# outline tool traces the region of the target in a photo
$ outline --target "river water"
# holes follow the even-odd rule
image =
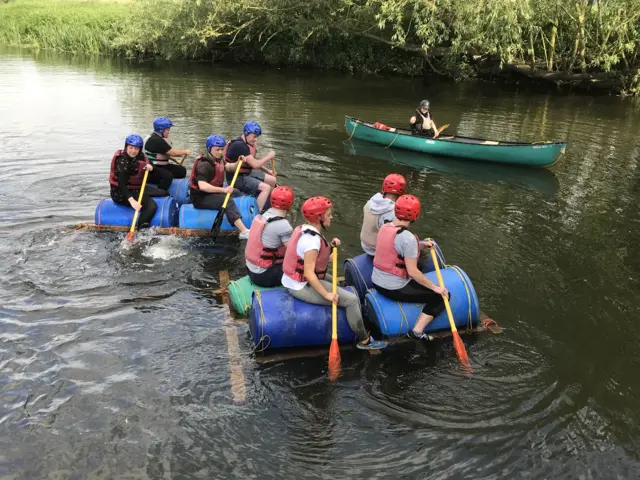
[[[640,247],[639,104],[629,99],[532,93],[491,84],[428,84],[420,80],[341,77],[333,74],[165,64],[134,66],[118,61],[4,51],[0,56],[0,407],[0,477],[9,479],[220,478],[640,478]],[[375,355],[357,351],[343,352],[343,375],[336,384],[327,381],[326,356],[264,363],[252,352],[247,324],[235,321],[245,402],[234,402],[229,364],[228,309],[211,291],[219,286],[219,270],[229,270],[232,279],[244,275],[242,249],[233,246],[221,253],[203,240],[141,235],[133,248],[122,247],[123,234],[64,230],[66,226],[91,221],[97,201],[107,196],[109,159],[129,132],[150,133],[152,119],[160,114],[173,119],[173,145],[200,151],[208,134],[238,135],[245,120],[257,119],[263,127],[262,150],[275,149],[278,168],[299,199],[321,193],[334,199],[338,209],[332,232],[343,240],[342,258],[359,254],[358,232],[362,206],[389,172],[403,173],[425,208],[416,232],[437,238],[449,262],[463,268],[473,281],[483,310],[505,329],[502,335],[480,335],[466,341],[474,372],[464,376],[448,341],[438,341],[426,347],[407,342]],[[436,122],[467,136],[530,141],[561,139],[568,141],[567,153],[552,170],[532,171],[431,158],[426,169],[417,165],[416,156],[345,141],[344,114],[389,124],[405,124],[414,106],[424,97],[431,99]]]

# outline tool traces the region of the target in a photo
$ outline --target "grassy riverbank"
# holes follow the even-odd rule
[[[11,0],[5,4],[0,0],[0,43],[11,46],[27,47],[37,49],[48,49],[75,53],[104,54],[113,52],[115,41],[119,38],[128,16],[127,12],[131,7],[131,0]]]
[[[609,91],[635,95],[640,94],[640,0],[521,0],[487,0],[481,3],[462,0],[369,0],[358,2],[351,0],[302,1],[298,0],[69,0],[10,0],[7,5],[0,4],[0,43],[81,53],[114,53],[140,59],[156,58],[224,61],[358,72],[441,76],[461,80],[477,76],[488,77],[500,76],[519,80],[526,78],[538,83]]]

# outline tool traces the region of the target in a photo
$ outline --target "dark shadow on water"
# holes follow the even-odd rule
[[[551,170],[545,169],[523,168],[504,165],[470,161],[460,159],[423,154],[397,149],[388,149],[365,142],[354,140],[350,140],[345,143],[344,152],[350,155],[375,158],[393,163],[408,165],[414,167],[492,184],[505,184],[509,186],[536,191],[546,196],[553,197],[559,189],[559,181]]]

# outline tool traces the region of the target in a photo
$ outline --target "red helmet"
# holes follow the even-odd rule
[[[418,198],[412,195],[407,194],[399,197],[395,203],[395,207],[394,210],[396,218],[400,220],[404,220],[415,221],[418,217],[420,213],[420,202]]]
[[[399,195],[404,195],[406,187],[406,182],[405,178],[401,175],[397,174],[390,174],[384,179],[382,187],[382,193],[391,193]]]
[[[285,210],[289,210],[292,206],[294,201],[294,194],[291,188],[284,186],[277,186],[272,192],[270,196],[270,201],[272,207]]]
[[[312,197],[305,201],[302,206],[302,213],[305,219],[310,222],[325,222],[325,214],[332,206],[332,202],[328,198],[321,196],[315,196],[317,197]]]

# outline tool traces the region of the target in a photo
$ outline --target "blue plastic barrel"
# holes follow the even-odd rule
[[[190,195],[189,178],[185,178],[181,179],[173,179],[171,184],[169,187],[168,192],[171,197],[175,199],[178,205],[179,206],[190,203]],[[149,183],[149,185],[157,187],[157,185]]]
[[[296,299],[284,288],[254,292],[249,318],[249,326],[255,346],[264,349],[318,345],[329,345],[331,341],[332,318],[331,307],[311,304]],[[339,343],[355,342],[355,336],[348,324],[344,308],[338,308],[337,329]],[[351,287],[347,287],[352,293],[356,291]]]
[[[344,267],[345,285],[354,286],[362,303],[364,303],[365,295],[368,289],[374,288],[371,280],[373,268],[373,258],[366,254],[363,254],[356,257],[345,260]],[[435,270],[430,254],[428,252],[424,259],[424,264],[422,270],[425,273],[431,272]],[[439,260],[439,265],[441,269],[445,267],[446,261],[440,248],[436,242],[432,240],[436,249],[436,254]]]
[[[210,229],[219,210],[196,209],[192,204],[187,204],[180,207],[179,218],[179,227],[183,229]],[[255,216],[259,213],[258,206],[254,197],[250,196],[233,197],[232,199],[240,211],[244,225],[249,228]],[[236,227],[230,224],[225,215],[221,226],[221,230],[236,230]]]
[[[391,337],[407,334],[408,328],[413,327],[421,312],[422,304],[396,302],[385,297],[373,288],[366,295],[365,303],[370,320],[378,326],[383,335]],[[440,271],[445,285],[451,294],[450,303],[455,323],[458,328],[463,328],[470,323],[476,326],[480,309],[478,299],[474,288],[470,280],[464,271],[458,267],[453,266]],[[445,309],[426,327],[425,332],[451,329]],[[438,285],[436,272],[430,272],[425,276]]]
[[[96,225],[117,226],[130,226],[133,220],[134,212],[133,208],[115,203],[111,198],[100,201],[96,208],[94,215],[94,221]],[[178,206],[175,200],[171,197],[152,197],[157,206],[157,210],[149,225],[159,227],[173,227],[177,226],[178,220]]]

